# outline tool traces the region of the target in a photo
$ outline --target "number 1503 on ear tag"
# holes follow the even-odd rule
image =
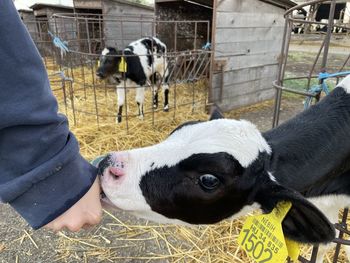
[[[299,247],[297,243],[290,240],[286,241],[282,229],[282,222],[291,207],[291,203],[287,202],[280,202],[273,210],[270,214],[266,214],[248,217],[244,225],[238,238],[238,243],[249,256],[259,263],[282,263],[286,262],[287,257],[290,256],[292,260],[296,261],[299,254]]]

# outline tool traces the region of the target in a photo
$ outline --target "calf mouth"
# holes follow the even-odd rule
[[[103,155],[98,157],[91,162],[91,164],[98,168],[97,175],[97,176],[101,177],[104,173],[107,168],[109,167],[110,163],[110,156],[108,153],[107,155]],[[103,207],[106,208],[117,208],[113,203],[107,196],[104,191],[101,185],[100,186],[100,199]]]
[[[113,204],[113,202],[107,197],[102,188],[101,189],[100,197],[101,203],[103,208],[110,209],[118,209],[118,207]]]
[[[98,80],[100,80],[101,81],[106,79],[106,77],[105,76],[97,75],[96,75]]]

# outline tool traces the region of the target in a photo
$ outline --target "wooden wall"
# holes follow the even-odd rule
[[[214,72],[212,81],[213,95],[213,100],[217,102],[224,111],[243,106],[256,103],[274,97],[274,91],[272,85],[272,81],[276,79],[283,35],[284,23],[283,15],[286,10],[257,0],[222,0],[217,2],[216,12],[215,41],[214,45],[215,51],[215,60],[223,60],[226,64],[224,68],[223,89],[221,94],[220,89],[222,82],[222,75],[218,72]]]
[[[20,11],[18,11],[21,18],[27,29],[31,35],[33,39],[37,36],[35,36],[37,31],[37,26],[35,22],[35,19],[34,12],[24,11],[18,10]]]
[[[105,43],[108,46],[118,47],[120,49],[126,47],[129,43],[142,37],[154,35],[154,23],[152,22],[154,17],[154,9],[150,7],[145,7],[141,5],[124,3],[125,2],[119,1],[103,0],[102,5],[104,20],[103,27],[104,31]]]

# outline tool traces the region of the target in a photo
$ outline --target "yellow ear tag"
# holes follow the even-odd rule
[[[100,67],[100,60],[97,60],[97,67]]]
[[[285,263],[288,256],[290,256],[292,260],[297,260],[300,251],[299,246],[296,242],[285,239],[282,228],[282,221],[292,206],[290,202],[279,202],[270,214],[265,214],[248,217],[245,223],[238,238],[238,243],[245,252],[258,263]]]
[[[119,72],[123,72],[123,73],[127,72],[127,65],[126,61],[124,57],[121,57],[121,60],[118,67],[119,71]]]

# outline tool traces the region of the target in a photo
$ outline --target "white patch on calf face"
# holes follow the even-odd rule
[[[123,155],[127,154],[126,165],[123,178],[119,180],[111,177],[107,168],[101,178],[102,187],[106,195],[117,207],[131,212],[140,217],[164,223],[178,223],[180,220],[169,219],[153,211],[143,195],[140,185],[143,176],[148,173],[158,168],[175,166],[185,159],[197,154],[208,154],[225,153],[231,156],[240,163],[241,167],[247,167],[255,161],[262,152],[270,153],[271,149],[261,134],[254,125],[247,121],[241,121],[222,119],[194,124],[183,127],[175,132],[164,141],[156,145],[144,148],[131,150],[123,153]],[[112,162],[118,163],[118,159],[121,153],[114,153],[111,158]]]
[[[348,93],[350,93],[350,75],[346,76],[337,86],[337,87],[341,87]]]
[[[119,167],[120,164],[124,164],[122,169],[123,175],[119,178],[110,174],[109,168],[103,172],[105,173],[101,178],[101,185],[108,199],[112,201],[119,208],[127,211],[131,211],[148,210],[149,206],[145,202],[140,189],[139,185],[139,178],[135,176],[131,176],[130,169],[130,156],[128,152],[120,152],[112,154],[113,164],[114,167]],[[118,199],[118,202],[113,201]]]
[[[178,158],[171,158],[175,161],[170,163],[166,160],[160,165],[173,165],[193,154],[200,153],[210,153],[225,152],[233,156],[245,168],[255,161],[260,152],[265,152],[270,153],[271,151],[270,147],[254,124],[244,120],[237,121],[237,120],[219,119],[190,126],[186,126],[175,132],[165,141],[163,143],[177,144],[182,144],[181,151],[178,156]],[[185,156],[186,152],[189,155]]]
[[[102,52],[103,57],[104,56],[107,55],[110,51],[106,48],[104,48]]]

